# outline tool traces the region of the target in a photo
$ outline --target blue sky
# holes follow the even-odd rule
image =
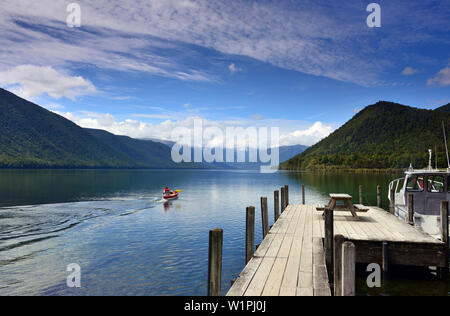
[[[169,138],[171,130],[178,126],[190,126],[195,118],[203,118],[207,124],[219,126],[280,126],[282,145],[304,144],[312,145],[348,120],[360,109],[381,99],[414,106],[433,109],[450,101],[450,1],[378,1],[381,7],[381,28],[369,28],[366,24],[368,1],[239,1],[191,0],[77,1],[81,9],[81,28],[69,28],[66,23],[68,1],[52,0],[9,0],[3,2],[0,14],[0,86],[18,94],[64,116],[85,127],[101,128],[119,134],[142,138]]]

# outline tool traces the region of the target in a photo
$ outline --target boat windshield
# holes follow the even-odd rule
[[[428,176],[428,183],[427,188],[428,192],[439,193],[443,193],[444,191],[444,177],[435,175],[436,176]]]
[[[420,192],[424,191],[424,177],[421,175],[412,175],[408,178],[407,187],[407,191],[416,191]]]

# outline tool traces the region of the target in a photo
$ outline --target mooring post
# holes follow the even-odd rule
[[[279,191],[277,190],[275,191],[274,192],[274,218],[275,222],[277,221],[280,215],[279,208]]]
[[[377,206],[378,208],[382,208],[382,190],[380,185],[378,185],[377,188]]]
[[[390,190],[390,205],[389,209],[391,214],[395,215],[395,190],[396,189],[392,188]]]
[[[382,245],[382,268],[384,273],[387,273],[389,269],[389,261],[388,248],[388,244],[387,242],[383,242]]]
[[[363,201],[363,189],[362,185],[359,185],[359,204],[363,205],[364,204]]]
[[[345,237],[342,235],[337,235],[335,236],[334,237],[334,296],[342,296],[342,248],[343,244],[345,241]]]
[[[302,186],[302,204],[305,205],[306,203],[305,189],[305,185],[303,183]]]
[[[281,213],[283,213],[285,209],[285,197],[286,199],[285,191],[285,187],[282,187],[281,190]]]
[[[414,198],[413,194],[408,194],[408,222],[410,225],[414,225]]]
[[[333,214],[333,210],[326,207],[325,212],[325,242],[324,240],[325,245],[326,261],[327,266],[330,270],[333,266],[333,259],[334,245],[333,247],[334,239],[334,231]]]
[[[355,296],[355,258],[356,252],[355,245],[350,242],[344,242],[342,249],[342,296]]]
[[[208,296],[220,296],[221,292],[221,283],[222,261],[223,235],[223,230],[218,228],[210,231],[209,236],[209,245],[208,284]]]
[[[261,208],[262,226],[263,237],[264,239],[267,235],[269,231],[268,216],[268,210],[267,197],[261,197]]]
[[[251,260],[254,254],[255,248],[255,207],[251,206],[246,208],[246,264]]]
[[[449,270],[449,236],[448,205],[448,201],[442,201],[441,204],[440,213],[441,229],[440,227],[441,237],[441,241],[445,243],[445,259],[446,265],[445,267],[440,269],[441,270],[440,272],[441,278],[446,279],[448,278]]]
[[[285,192],[286,196],[285,199],[286,207],[289,206],[289,186],[287,185],[285,185]]]

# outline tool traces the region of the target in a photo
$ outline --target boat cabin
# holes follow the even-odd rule
[[[389,192],[393,187],[395,194],[395,215],[404,220],[408,220],[408,195],[413,194],[414,214],[414,225],[430,235],[439,235],[440,217],[440,209],[441,201],[446,200],[450,200],[450,170],[444,171],[430,168],[422,170],[415,170],[411,168],[405,174],[405,178],[397,179],[390,183]]]

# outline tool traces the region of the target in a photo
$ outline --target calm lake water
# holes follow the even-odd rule
[[[323,174],[281,172],[273,174],[262,174],[252,171],[172,170],[38,170],[2,170],[0,176],[0,295],[206,295],[208,236],[209,230],[218,227],[224,229],[223,268],[223,294],[229,289],[230,280],[236,277],[244,266],[245,220],[245,207],[252,205],[259,207],[259,198],[266,195],[269,199],[269,211],[273,215],[273,191],[286,184],[290,185],[290,203],[301,203],[301,185],[306,184],[307,204],[327,202],[329,192],[350,193],[357,200],[359,183],[364,186],[364,203],[370,205],[376,204],[376,187],[379,183],[383,188],[384,205],[387,206],[387,185],[395,175]],[[436,281],[434,276],[422,270],[403,270],[391,276],[384,288],[375,290],[366,289],[363,270],[358,281],[358,294],[393,295],[423,294],[448,295],[448,284]],[[82,271],[82,289],[73,289],[66,287],[67,266],[72,263],[80,264]],[[168,205],[161,202],[161,191],[165,185],[182,190],[181,198]],[[257,211],[256,242],[261,242],[260,215]]]

